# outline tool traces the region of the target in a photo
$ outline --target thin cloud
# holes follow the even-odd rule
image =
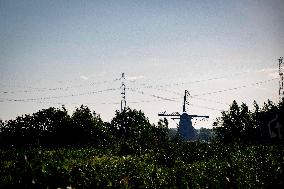
[[[253,86],[253,88],[254,88],[261,91],[266,91],[270,92],[271,90],[266,87],[261,86],[263,87],[257,86]]]
[[[273,72],[275,73],[270,73],[267,75],[271,78],[274,78],[279,77],[279,73],[277,72]]]
[[[126,77],[126,80],[131,81],[136,81],[136,80],[145,78],[145,76],[133,76],[129,77]]]
[[[271,78],[275,78],[279,76],[279,72],[278,74],[279,70],[279,68],[264,68],[266,69],[261,69],[256,72],[259,73],[263,73],[267,75],[267,76]]]
[[[273,72],[277,72],[278,70],[278,68],[264,68],[266,69],[261,69],[257,71],[260,72],[266,72],[270,73]]]
[[[88,80],[89,78],[83,75],[79,77],[84,80]]]

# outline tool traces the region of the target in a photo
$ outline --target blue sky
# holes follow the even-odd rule
[[[52,106],[59,107],[64,104],[71,112],[82,103],[99,113],[106,122],[114,115],[114,111],[118,109],[121,96],[119,88],[121,83],[117,80],[123,71],[127,77],[127,87],[145,92],[143,94],[127,89],[127,104],[133,108],[143,109],[152,122],[158,122],[157,112],[166,111],[182,111],[182,94],[186,88],[191,94],[204,100],[191,98],[192,106],[188,107],[191,114],[205,114],[211,117],[207,122],[199,123],[203,126],[209,127],[214,119],[221,113],[217,110],[227,109],[233,99],[250,104],[256,99],[260,104],[269,99],[277,102],[278,96],[277,65],[277,59],[283,55],[284,43],[284,4],[283,0],[231,1],[119,1],[8,1],[0,0],[0,118],[4,120]],[[228,89],[245,85],[249,87],[226,91]],[[203,95],[207,93],[221,90],[226,92]],[[159,98],[156,96],[177,100],[171,101]],[[95,92],[106,89],[115,89],[98,93]],[[252,84],[263,81],[268,81],[260,84]]]

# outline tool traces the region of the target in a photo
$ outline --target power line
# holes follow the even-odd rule
[[[66,102],[62,103],[58,102],[38,101],[19,101],[22,102],[29,102],[43,104],[47,104],[62,105],[71,104],[75,105],[86,104],[93,104],[110,105],[118,105],[121,103],[117,102],[100,102],[96,103],[92,102],[82,102],[84,103],[76,102]],[[158,102],[162,101],[161,99],[159,100],[151,100],[133,101],[129,101],[128,103],[132,104],[143,103],[147,103]],[[189,105],[201,108],[203,108],[218,111],[224,111],[224,110],[213,108],[206,106],[202,106],[190,103],[186,103]],[[179,101],[175,101],[173,102],[177,102]],[[157,97],[159,96],[154,96]],[[1,99],[0,101],[1,103]]]
[[[249,85],[244,85],[237,87],[230,88],[216,91],[209,92],[198,94],[192,95],[192,97],[201,96],[214,94],[219,93],[230,91],[237,90],[243,88],[247,88],[247,87],[259,85],[267,83],[275,80],[279,78],[274,78],[272,79],[266,80],[253,83],[247,84]]]
[[[102,93],[104,92],[118,90],[117,88],[111,88],[109,89],[101,90],[82,93],[66,95],[57,96],[43,97],[38,98],[18,99],[8,99],[2,98],[1,97],[0,102],[10,101],[19,102],[30,102],[45,103],[60,104],[62,105],[63,103],[50,102],[46,102],[43,100],[56,99],[70,97],[88,95]],[[224,104],[217,101],[201,98],[197,96],[199,96],[210,95],[223,92],[235,90],[243,88],[246,88],[250,86],[260,85],[266,83],[267,83],[275,80],[279,78],[275,78],[267,80],[266,80],[248,84],[249,85],[244,85],[237,87],[215,91],[204,93],[199,94],[191,95],[192,98],[194,98],[207,101],[211,101],[217,103]],[[152,100],[132,101],[128,102],[131,103],[148,103],[162,101],[180,102],[176,100],[181,98],[180,97],[176,98],[168,98],[153,94],[148,94],[136,88],[137,89],[131,88],[127,88],[134,92],[140,93],[141,94],[150,96],[157,99],[158,100]],[[209,110],[224,111],[219,109],[213,108],[206,106],[202,106],[194,104],[188,104],[190,105],[202,108],[211,109]],[[175,92],[169,90],[163,89],[158,89],[156,90],[160,90],[174,93],[178,95],[182,95],[181,93]],[[120,103],[115,103],[105,102],[107,103],[101,102],[103,103],[94,103],[95,104],[114,104],[116,105]],[[74,104],[80,104],[82,103],[72,103]],[[88,104],[92,104],[92,103],[88,103]]]
[[[118,105],[121,103],[119,102],[69,102],[71,101],[67,102],[58,102],[42,101],[20,101],[23,102],[40,103],[41,104],[53,104],[62,105],[71,104],[75,105],[82,104],[94,104],[99,105],[97,104],[106,105]],[[161,100],[156,99],[158,100],[149,100],[133,101],[128,101],[129,104],[133,104],[146,103],[150,103],[163,101],[160,99]],[[2,102],[1,99],[0,102]]]
[[[115,88],[111,88],[109,89],[87,92],[83,93],[66,95],[57,96],[43,97],[38,98],[18,99],[9,99],[1,98],[0,102],[10,101],[19,102],[39,101],[51,99],[55,99],[71,97],[87,95],[102,93],[104,92],[117,90],[119,90]],[[199,94],[191,95],[192,98],[196,98],[201,100],[210,101],[221,104],[220,102],[202,98],[198,97],[199,96],[209,95],[219,93],[235,90],[243,88],[248,88],[246,87],[258,85],[270,82],[277,79],[278,78],[274,78],[272,79],[261,81],[254,83],[250,83],[250,84],[237,87],[215,91],[203,93]],[[137,92],[141,94],[150,96],[158,99],[162,101],[162,100],[174,102],[177,102],[177,99],[180,99],[178,98],[168,98],[153,94],[147,94],[144,92],[143,91],[132,88],[126,88],[129,89],[132,91]],[[143,103],[153,102],[151,101],[137,101],[133,102],[128,102],[131,103]],[[175,91],[176,94],[181,95],[183,94],[176,92]],[[170,92],[169,90],[166,91]]]
[[[132,91],[137,92],[141,94],[147,95],[149,96],[163,100],[174,102],[180,102],[177,100],[175,100],[180,98],[167,98],[156,95],[144,93],[143,91],[133,90],[131,88]],[[189,103],[187,102],[188,105],[196,106],[196,107],[208,109],[218,111],[225,111],[220,109],[214,108],[213,108],[206,106],[202,106],[194,104]]]
[[[80,96],[95,94],[102,93],[104,92],[118,90],[115,88],[109,88],[109,89],[94,91],[87,92],[83,93],[73,94],[57,96],[42,97],[38,98],[34,98],[20,99],[2,99],[5,101],[24,102],[22,101],[38,101],[51,99],[55,99],[71,97]]]
[[[242,86],[225,89],[216,91],[208,92],[199,94],[191,95],[192,98],[194,98],[202,100],[214,102],[220,104],[224,104],[224,103],[212,100],[201,98],[198,96],[202,96],[209,95],[219,93],[236,90],[243,88],[246,88],[252,86],[264,84],[275,80],[279,78],[272,78],[272,79],[260,81],[259,82],[251,83],[247,85],[242,85]],[[157,98],[158,98],[169,101],[173,101],[180,98],[167,98],[152,94],[148,94],[146,95],[151,96]],[[131,90],[137,92],[141,94],[146,94],[146,93],[140,90],[138,89],[140,88],[126,88]],[[181,94],[181,93],[168,90],[164,89],[155,89],[158,90],[170,92],[176,94],[180,96],[184,94]]]
[[[23,93],[41,92],[52,91],[64,90],[66,91],[71,89],[84,87],[88,86],[92,86],[101,84],[105,84],[117,81],[120,79],[112,79],[114,80],[109,80],[94,82],[92,82],[88,84],[72,85],[63,87],[45,88],[46,87],[40,88],[36,88],[28,86],[21,88],[27,88],[32,90],[23,90],[5,91],[0,91],[0,93],[5,94],[10,93],[8,94]]]
[[[199,94],[191,95],[193,97],[208,95],[219,93],[235,90],[241,89],[242,88],[246,88],[252,86],[264,84],[275,80],[279,78],[272,78],[272,79],[260,81],[259,82],[251,83],[247,85],[244,85],[237,87],[230,88],[216,91],[208,92]],[[147,94],[150,96],[157,97],[165,100],[172,101],[173,99],[177,99],[178,98],[173,98],[169,99],[169,98],[162,97],[152,94]],[[140,90],[137,89],[139,88],[127,88],[135,92],[137,92],[141,94],[145,94],[146,93]],[[175,92],[175,94],[182,95],[181,93]],[[169,92],[171,91],[167,90],[165,90]]]
[[[193,95],[190,96],[197,99],[197,96],[209,95],[219,93],[235,90],[243,88],[248,88],[246,87],[258,85],[270,82],[277,79],[278,78],[274,78],[272,79],[266,80],[253,83],[247,84],[249,85],[244,85],[237,87],[226,89],[210,92]],[[142,91],[136,89],[130,88],[129,89],[135,92],[137,92],[141,94],[150,96],[156,98],[168,101],[177,102],[177,100],[175,100],[180,98],[168,98],[152,94],[148,94]],[[201,108],[205,108],[218,111],[222,111],[224,110],[209,107],[205,106],[203,106],[192,104],[188,104],[191,105],[196,106]],[[217,103],[217,101],[206,99],[207,101],[211,101]],[[181,95],[181,93],[175,92],[173,93],[180,95]],[[203,98],[198,98],[204,100],[206,100]],[[218,102],[218,103],[223,104],[225,103]],[[168,89],[167,91],[169,92]]]
[[[109,89],[84,93],[74,94],[61,96],[45,97],[40,98],[22,99],[4,99],[0,100],[0,102],[4,100],[9,101],[15,101],[22,102],[35,101],[38,103],[46,103],[59,104],[61,105],[65,103],[46,102],[37,100],[45,100],[49,99],[62,98],[74,96],[78,96],[92,94],[100,93],[108,91],[117,90],[117,89],[112,88],[114,89]],[[274,80],[278,78],[272,78],[274,79],[266,80],[254,83],[250,83],[249,85],[245,85],[241,86],[212,92],[204,93],[193,95],[191,95],[191,97],[208,101],[216,102],[218,101],[214,101],[207,99],[202,98],[198,98],[195,96],[207,95],[219,93],[228,91],[235,90],[242,88],[247,88],[245,87],[263,84]],[[134,92],[136,92],[145,95],[151,96],[151,97],[159,99],[160,100],[153,100],[133,101],[129,101],[129,103],[149,103],[154,102],[163,101],[180,102],[176,99],[180,99],[180,97],[178,98],[168,98],[157,95],[152,94],[148,94],[142,91],[135,89],[131,88],[127,88]],[[208,109],[218,111],[223,111],[225,110],[210,107],[206,106],[203,106],[190,103],[187,102],[188,105],[196,106],[196,107]],[[105,103],[101,102],[103,103],[85,103],[88,104],[111,104],[116,105],[120,103],[116,102],[118,103],[108,103],[110,102]],[[69,101],[69,104],[83,104],[81,103],[70,103]],[[175,93],[180,95],[182,93],[179,93],[175,92]],[[170,92],[169,89],[168,92]]]
[[[175,102],[176,100],[174,99],[180,99],[178,98],[167,98],[152,94],[148,94],[142,91],[131,88],[126,88],[129,89],[134,92],[140,93],[141,94],[150,96],[156,98],[163,100]]]
[[[178,86],[188,84],[192,84],[204,82],[210,81],[223,79],[228,78],[235,77],[237,76],[247,74],[252,72],[246,71],[243,72],[235,73],[228,75],[221,76],[217,77],[213,77],[211,78],[198,80],[192,81],[183,82],[175,83],[160,85],[150,85],[142,84],[140,85],[144,88],[160,88],[165,87]]]
[[[195,106],[201,108],[210,109],[211,110],[220,111],[220,112],[225,110],[221,109],[219,109],[206,106],[203,106],[190,103],[187,102],[186,104],[188,105]]]
[[[212,102],[218,104],[225,105],[229,105],[231,104],[222,102],[209,99],[197,97],[191,97],[193,98],[204,101],[208,102]]]
[[[208,102],[213,102],[219,104],[226,105],[230,105],[228,103],[224,103],[222,102],[209,99],[197,97],[189,96],[192,98],[199,99],[197,100],[202,100]],[[183,94],[179,92],[174,91],[165,89],[156,89],[156,90],[168,92],[174,94],[181,96],[183,96]]]
[[[0,91],[0,93],[5,94],[26,93],[39,92],[54,91],[63,90],[67,90],[75,88],[79,88],[89,86],[94,86],[94,85],[110,83],[113,82],[121,80],[119,79],[114,79],[110,80],[106,80],[102,81],[94,82],[87,84],[73,85],[62,87],[47,88],[45,87],[40,88],[28,86],[17,86],[20,88],[28,88],[24,90],[4,91]],[[159,88],[166,87],[183,85],[187,84],[191,84],[209,81],[222,79],[232,77],[241,75],[249,73],[251,73],[252,72],[245,71],[244,72],[236,73],[229,75],[228,75],[217,77],[208,78],[208,79],[199,80],[184,82],[175,83],[162,85],[149,85],[141,84],[142,88]],[[6,85],[2,84],[0,85],[4,85],[4,86]]]

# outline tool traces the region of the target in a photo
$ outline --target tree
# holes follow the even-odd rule
[[[144,150],[151,148],[153,144],[155,136],[155,126],[151,125],[148,119],[142,111],[133,110],[129,108],[127,108],[121,112],[117,111],[114,117],[111,122],[111,129],[117,139],[117,143],[121,149],[121,153],[125,154],[134,153],[139,153]]]
[[[70,117],[67,112],[67,111],[63,106],[62,109],[51,107],[50,108],[41,110],[37,112],[32,115],[32,124],[31,124],[34,130],[36,131],[35,134],[39,137],[40,143],[45,144],[63,144],[67,143],[69,135],[66,129],[68,126],[70,122]]]
[[[158,124],[156,128],[155,129],[156,133],[155,131],[156,146],[158,146],[160,148],[166,144],[167,144],[170,138],[170,135],[168,125],[168,121],[165,117],[164,119],[160,119],[158,122]]]
[[[270,123],[274,122],[277,124],[283,125],[284,109],[283,102],[281,102],[276,106],[272,101],[268,100],[268,102],[263,104],[265,105],[261,109],[255,101],[254,104],[254,110],[249,110],[247,105],[243,103],[239,106],[234,100],[228,111],[223,111],[222,116],[218,118],[213,124],[215,128],[216,135],[216,139],[224,143],[239,142],[247,143],[272,142],[274,139],[271,138],[271,129],[276,129],[270,128]],[[284,132],[281,128],[273,132],[282,132],[278,134],[281,136]]]
[[[76,108],[76,109],[71,118],[72,123],[71,126],[73,133],[72,131],[72,136],[74,136],[74,140],[82,144],[91,144],[96,146],[100,144],[105,140],[106,134],[106,130],[104,122],[102,120],[99,115],[94,112],[91,112],[91,111],[87,106],[81,105],[80,108]]]
[[[1,142],[7,144],[20,144],[18,145],[27,144],[61,144],[65,140],[64,137],[69,136],[64,134],[59,134],[62,128],[66,128],[69,123],[69,117],[65,108],[58,109],[51,107],[50,108],[41,110],[31,115],[25,114],[27,115],[18,116],[16,119],[7,121],[4,124],[1,130]]]
[[[245,103],[242,103],[240,107],[235,100],[233,102],[228,111],[223,111],[221,117],[217,119],[217,120],[214,124],[217,136],[217,138],[225,143],[229,143],[233,141],[240,142],[240,141],[245,142],[249,142],[253,140],[254,136],[253,137],[255,130],[256,132],[257,125],[255,125],[255,121],[256,119],[253,112],[250,111]]]
[[[217,139],[225,143],[227,143],[231,142],[240,138],[240,131],[242,130],[242,126],[240,123],[239,116],[240,118],[240,109],[236,101],[233,101],[233,102],[228,111],[223,111],[221,114],[223,115],[219,118],[217,118],[216,122],[213,123],[213,126],[217,127],[216,128]]]
[[[284,123],[284,101],[279,102],[278,105],[274,104],[272,101],[268,100],[268,102],[264,104],[263,108],[258,112],[258,119],[260,138],[261,142],[267,143],[267,142],[271,143],[276,142],[283,141],[284,131],[284,127],[283,129]],[[275,126],[280,126],[280,128],[276,128]]]

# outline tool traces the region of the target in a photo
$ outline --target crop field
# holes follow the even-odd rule
[[[19,148],[13,147],[1,149],[1,163],[0,188],[20,187],[25,188],[142,188],[278,188],[283,187],[283,175],[281,162],[283,159],[279,153],[284,149],[277,146],[267,146],[261,145],[247,146],[233,145],[224,147],[216,144],[196,143],[174,144],[175,151],[172,151],[170,147],[161,151],[148,151],[146,154],[120,156],[113,150],[108,149],[104,150],[90,147],[73,147],[55,148],[31,147]]]

